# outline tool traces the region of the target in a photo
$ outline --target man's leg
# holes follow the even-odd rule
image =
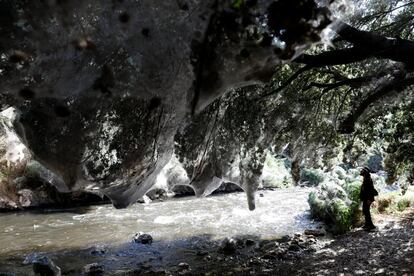
[[[372,202],[369,200],[364,200],[363,203],[363,212],[365,219],[365,223],[364,228],[371,228],[375,227],[372,221],[370,211],[370,206]]]

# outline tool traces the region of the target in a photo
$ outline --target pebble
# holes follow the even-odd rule
[[[181,264],[180,262],[177,266],[179,269],[184,270],[188,270],[190,267],[191,266],[187,263],[183,262]]]
[[[199,256],[204,256],[208,255],[209,252],[207,251],[197,251],[196,255]]]
[[[269,252],[261,257],[264,259],[269,260],[274,260],[278,258],[271,253],[275,253],[273,252]]]
[[[100,256],[105,255],[106,251],[106,249],[102,247],[97,247],[93,249],[92,249],[90,253],[91,255]]]
[[[301,247],[299,245],[295,244],[291,244],[288,248],[288,250],[293,251],[300,251],[301,249]]]
[[[273,249],[278,246],[278,243],[271,241],[272,242],[268,242],[264,244],[263,243],[261,248],[263,251],[267,251]]]
[[[282,236],[279,240],[279,242],[287,242],[291,240],[289,239],[291,239],[289,235],[284,235],[286,236]]]
[[[103,266],[97,263],[92,263],[87,265],[83,268],[83,270],[85,275],[95,275],[93,276],[103,275],[104,271],[104,270]]]
[[[247,239],[245,242],[246,246],[251,246],[255,244],[255,241],[251,239]]]
[[[306,229],[304,232],[305,235],[310,236],[310,235],[315,237],[324,236],[325,236],[326,233],[325,232],[323,229]]]

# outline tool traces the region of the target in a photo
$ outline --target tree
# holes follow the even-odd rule
[[[299,141],[298,152],[302,152],[305,159],[323,158],[338,155],[338,149],[342,148],[346,152],[350,152],[356,140],[362,140],[366,143],[372,143],[376,139],[384,139],[383,135],[379,138],[379,126],[374,132],[371,126],[373,121],[385,121],[384,117],[399,111],[400,102],[410,103],[412,99],[411,88],[414,80],[412,76],[414,43],[412,37],[414,1],[360,1],[355,3],[360,9],[356,8],[350,13],[334,11],[335,15],[339,17],[331,27],[330,46],[323,45],[314,47],[294,59],[292,64],[280,66],[268,91],[262,95],[264,100],[277,102],[282,106],[281,100],[289,102],[283,106],[292,113],[300,116],[285,116],[285,125],[297,126],[284,128],[290,130],[284,136],[291,136],[288,141]],[[383,140],[383,152],[387,150],[388,141]],[[278,109],[275,118],[282,112]]]

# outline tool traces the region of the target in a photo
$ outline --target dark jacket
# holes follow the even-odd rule
[[[361,201],[370,200],[370,201],[374,201],[374,197],[378,195],[378,193],[376,189],[374,187],[373,182],[370,176],[364,176],[362,186],[361,184],[360,197]]]

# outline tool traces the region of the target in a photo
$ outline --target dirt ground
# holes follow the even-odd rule
[[[274,272],[283,272],[280,274],[329,275],[414,275],[414,210],[411,209],[398,216],[386,216],[376,215],[377,230],[370,232],[358,229],[344,235],[337,237],[330,243],[313,254],[308,255],[291,265],[285,268],[287,269],[279,268]]]
[[[307,245],[307,236],[303,235],[296,240],[305,242],[299,242],[302,248],[296,251],[288,250],[282,254],[274,254],[275,249],[268,246],[261,246],[259,250],[254,250],[252,254],[247,253],[225,258],[221,265],[214,261],[198,271],[192,271],[195,275],[201,272],[211,275],[227,274],[232,275],[414,275],[414,208],[399,215],[374,215],[377,230],[369,232],[360,229],[356,229],[346,234],[332,238],[326,238],[318,239],[317,244]],[[291,239],[288,244],[296,243],[295,239]],[[279,243],[279,248],[284,248],[283,243]]]

